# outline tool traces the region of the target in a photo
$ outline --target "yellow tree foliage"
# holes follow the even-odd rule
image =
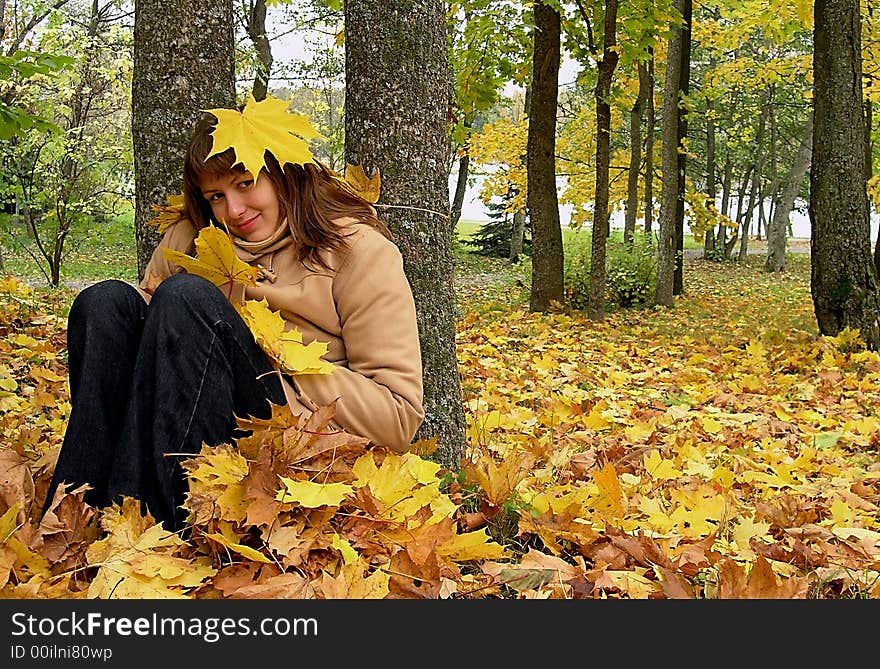
[[[516,193],[506,207],[506,213],[514,213],[525,208],[527,192],[527,173],[524,161],[527,143],[528,126],[526,117],[514,120],[505,117],[495,122],[486,124],[479,133],[474,133],[470,139],[468,151],[472,161],[481,165],[492,166],[483,183],[480,193],[481,200],[488,203],[494,198],[500,198],[511,192]]]

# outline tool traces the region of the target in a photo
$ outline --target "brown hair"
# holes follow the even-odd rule
[[[338,251],[346,247],[344,228],[333,221],[342,217],[351,217],[374,228],[391,240],[391,232],[370,203],[341,186],[328,169],[321,163],[300,165],[286,164],[282,167],[272,153],[267,150],[264,155],[265,165],[260,174],[270,179],[277,193],[280,209],[286,216],[287,222],[301,261],[326,266],[318,253],[322,250]],[[210,204],[202,194],[200,184],[205,177],[221,175],[230,171],[245,171],[242,164],[237,164],[233,148],[207,158],[214,142],[210,134],[216,126],[217,120],[213,115],[205,115],[197,124],[189,143],[184,161],[183,188],[185,213],[197,230],[219,222],[214,218]]]

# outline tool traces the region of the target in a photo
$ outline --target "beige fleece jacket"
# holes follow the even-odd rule
[[[231,301],[266,299],[270,309],[280,312],[289,328],[298,328],[306,345],[316,339],[329,345],[323,358],[337,366],[332,374],[297,374],[292,385],[282,380],[290,408],[297,415],[338,400],[334,422],[345,430],[401,452],[406,451],[424,418],[421,356],[414,301],[397,245],[366,224],[339,221],[348,233],[348,250],[339,253],[323,252],[322,257],[332,270],[310,269],[297,259],[289,234],[265,247],[244,243],[236,246],[236,255],[247,263],[267,269],[255,287],[236,284]],[[196,229],[184,218],[167,229],[148,264],[140,289],[146,300],[161,280],[182,269],[166,258],[160,249],[167,247],[193,255]]]

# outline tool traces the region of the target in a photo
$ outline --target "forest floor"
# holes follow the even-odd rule
[[[189,470],[192,533],[186,539],[168,536],[133,504],[99,511],[83,503],[81,490],[56,498],[49,524],[37,518],[58,453],[70,407],[67,385],[65,315],[74,291],[35,290],[9,277],[0,281],[0,469],[6,472],[0,495],[0,597],[392,598],[625,599],[691,598],[814,599],[880,598],[880,357],[848,329],[833,338],[818,335],[810,294],[810,258],[789,247],[785,271],[767,275],[757,254],[737,263],[686,259],[683,292],[672,307],[614,309],[598,322],[567,306],[548,313],[530,313],[524,267],[456,251],[456,344],[467,435],[460,471],[450,472],[430,460],[432,440],[418,441],[406,455],[392,454],[327,427],[329,407],[314,424],[292,425],[287,415],[228,447],[204,448]]]

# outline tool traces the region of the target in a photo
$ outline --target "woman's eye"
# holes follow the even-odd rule
[[[240,182],[239,183],[239,187],[243,189],[251,188],[250,187],[254,184],[253,180],[244,180]]]
[[[222,193],[214,193],[210,195],[208,199],[210,203],[214,203],[220,201],[223,197]]]

